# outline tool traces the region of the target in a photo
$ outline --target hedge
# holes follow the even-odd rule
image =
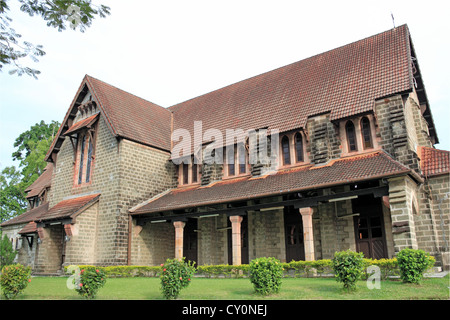
[[[330,259],[312,261],[293,261],[281,264],[284,270],[284,277],[330,277],[334,276]],[[238,266],[230,265],[201,265],[196,267],[196,277],[216,278],[220,277],[229,278],[235,278],[248,277],[250,268],[248,264],[243,264]],[[102,269],[105,273],[107,277],[159,277],[162,271],[161,266],[111,266],[105,267],[95,266]],[[397,260],[397,258],[391,259],[364,259],[366,271],[369,266],[375,265],[379,267],[381,272],[381,278],[385,279],[389,276],[396,276],[400,275]],[[79,269],[93,267],[88,265],[78,265]],[[367,273],[363,276],[367,279]],[[66,274],[68,267],[65,267]]]

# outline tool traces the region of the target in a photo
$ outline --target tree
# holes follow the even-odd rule
[[[48,151],[60,125],[57,121],[51,121],[48,125],[43,121],[30,127],[30,129],[22,133],[15,141],[14,145],[17,149],[12,155],[13,160],[21,161],[18,170],[14,166],[3,169],[0,176],[0,195],[1,221],[6,221],[26,211],[27,203],[25,196],[25,191],[42,173],[47,164],[44,160],[45,156]]]
[[[103,18],[110,14],[110,8],[104,5],[93,5],[90,0],[17,0],[20,4],[20,10],[32,16],[36,15],[40,16],[47,22],[47,26],[57,28],[60,32],[66,30],[67,25],[75,31],[78,27],[81,33],[91,26],[92,22],[97,15]],[[26,74],[36,78],[40,71],[21,65],[20,61],[26,57],[30,57],[33,61],[38,62],[38,58],[46,54],[42,45],[34,45],[27,41],[20,42],[21,35],[11,26],[13,20],[6,14],[10,9],[7,0],[0,0],[0,72],[4,65],[14,65],[8,73],[20,75]]]
[[[6,234],[2,237],[2,233],[0,229],[0,269],[7,265],[11,265],[13,262],[17,253],[13,248],[11,241],[8,238]]]
[[[0,223],[8,220],[22,213],[26,210],[27,204],[24,191],[26,188],[22,182],[22,176],[18,170],[13,166],[7,167],[1,172],[0,177]]]

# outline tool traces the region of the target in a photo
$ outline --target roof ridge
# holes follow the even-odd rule
[[[151,101],[137,95],[125,90],[118,87],[109,83],[92,76],[88,74],[86,74],[85,77],[88,78],[98,81],[115,89],[127,94],[135,97],[141,100],[143,100],[154,105],[170,112],[172,112],[171,111],[164,107]]]

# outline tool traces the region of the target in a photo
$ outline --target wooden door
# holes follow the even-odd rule
[[[381,202],[381,198],[375,198],[372,196],[360,196],[359,198],[352,201],[354,213],[359,213],[360,215],[354,218],[355,235],[356,243],[356,248],[358,252],[363,252],[365,257],[376,259],[387,258],[387,249],[385,237],[385,232]]]
[[[197,232],[196,233],[197,227],[197,219],[189,219],[186,223],[183,234],[183,254],[185,258],[185,261],[192,261],[196,263],[198,262],[198,242],[197,244],[198,239]]]
[[[304,241],[302,219],[301,215],[298,209],[291,207],[285,207],[284,212],[285,243],[286,245],[286,262],[295,261],[305,260]]]

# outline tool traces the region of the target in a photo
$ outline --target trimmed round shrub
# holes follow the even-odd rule
[[[183,260],[173,259],[167,259],[165,263],[161,265],[162,269],[162,272],[160,277],[161,281],[161,290],[165,299],[176,299],[179,295],[182,289],[186,287],[190,284],[192,278],[195,272],[194,262],[185,262],[183,257]]]
[[[8,300],[16,298],[16,296],[24,291],[28,284],[31,280],[31,268],[18,264],[6,266],[2,268],[2,273],[0,276],[0,284],[2,291],[3,296]]]
[[[346,251],[336,252],[332,261],[332,267],[335,274],[336,280],[343,283],[344,288],[349,291],[356,289],[356,281],[360,279],[364,273],[365,261],[364,263],[363,253],[360,253],[349,250]]]
[[[423,250],[409,249],[407,248],[400,251],[397,255],[397,260],[400,271],[400,276],[403,282],[408,283],[414,283],[418,284],[422,280],[424,272],[429,268],[433,267],[435,263],[435,259],[424,251]]]
[[[106,276],[103,270],[93,267],[89,267],[80,270],[79,276],[75,289],[79,295],[83,297],[88,299],[92,299],[96,297],[98,290],[104,286],[106,282]]]
[[[274,293],[278,293],[281,287],[282,280],[283,274],[283,268],[281,263],[278,259],[271,257],[263,257],[252,260],[250,264],[250,280],[254,287],[256,293],[263,295],[268,295]]]

